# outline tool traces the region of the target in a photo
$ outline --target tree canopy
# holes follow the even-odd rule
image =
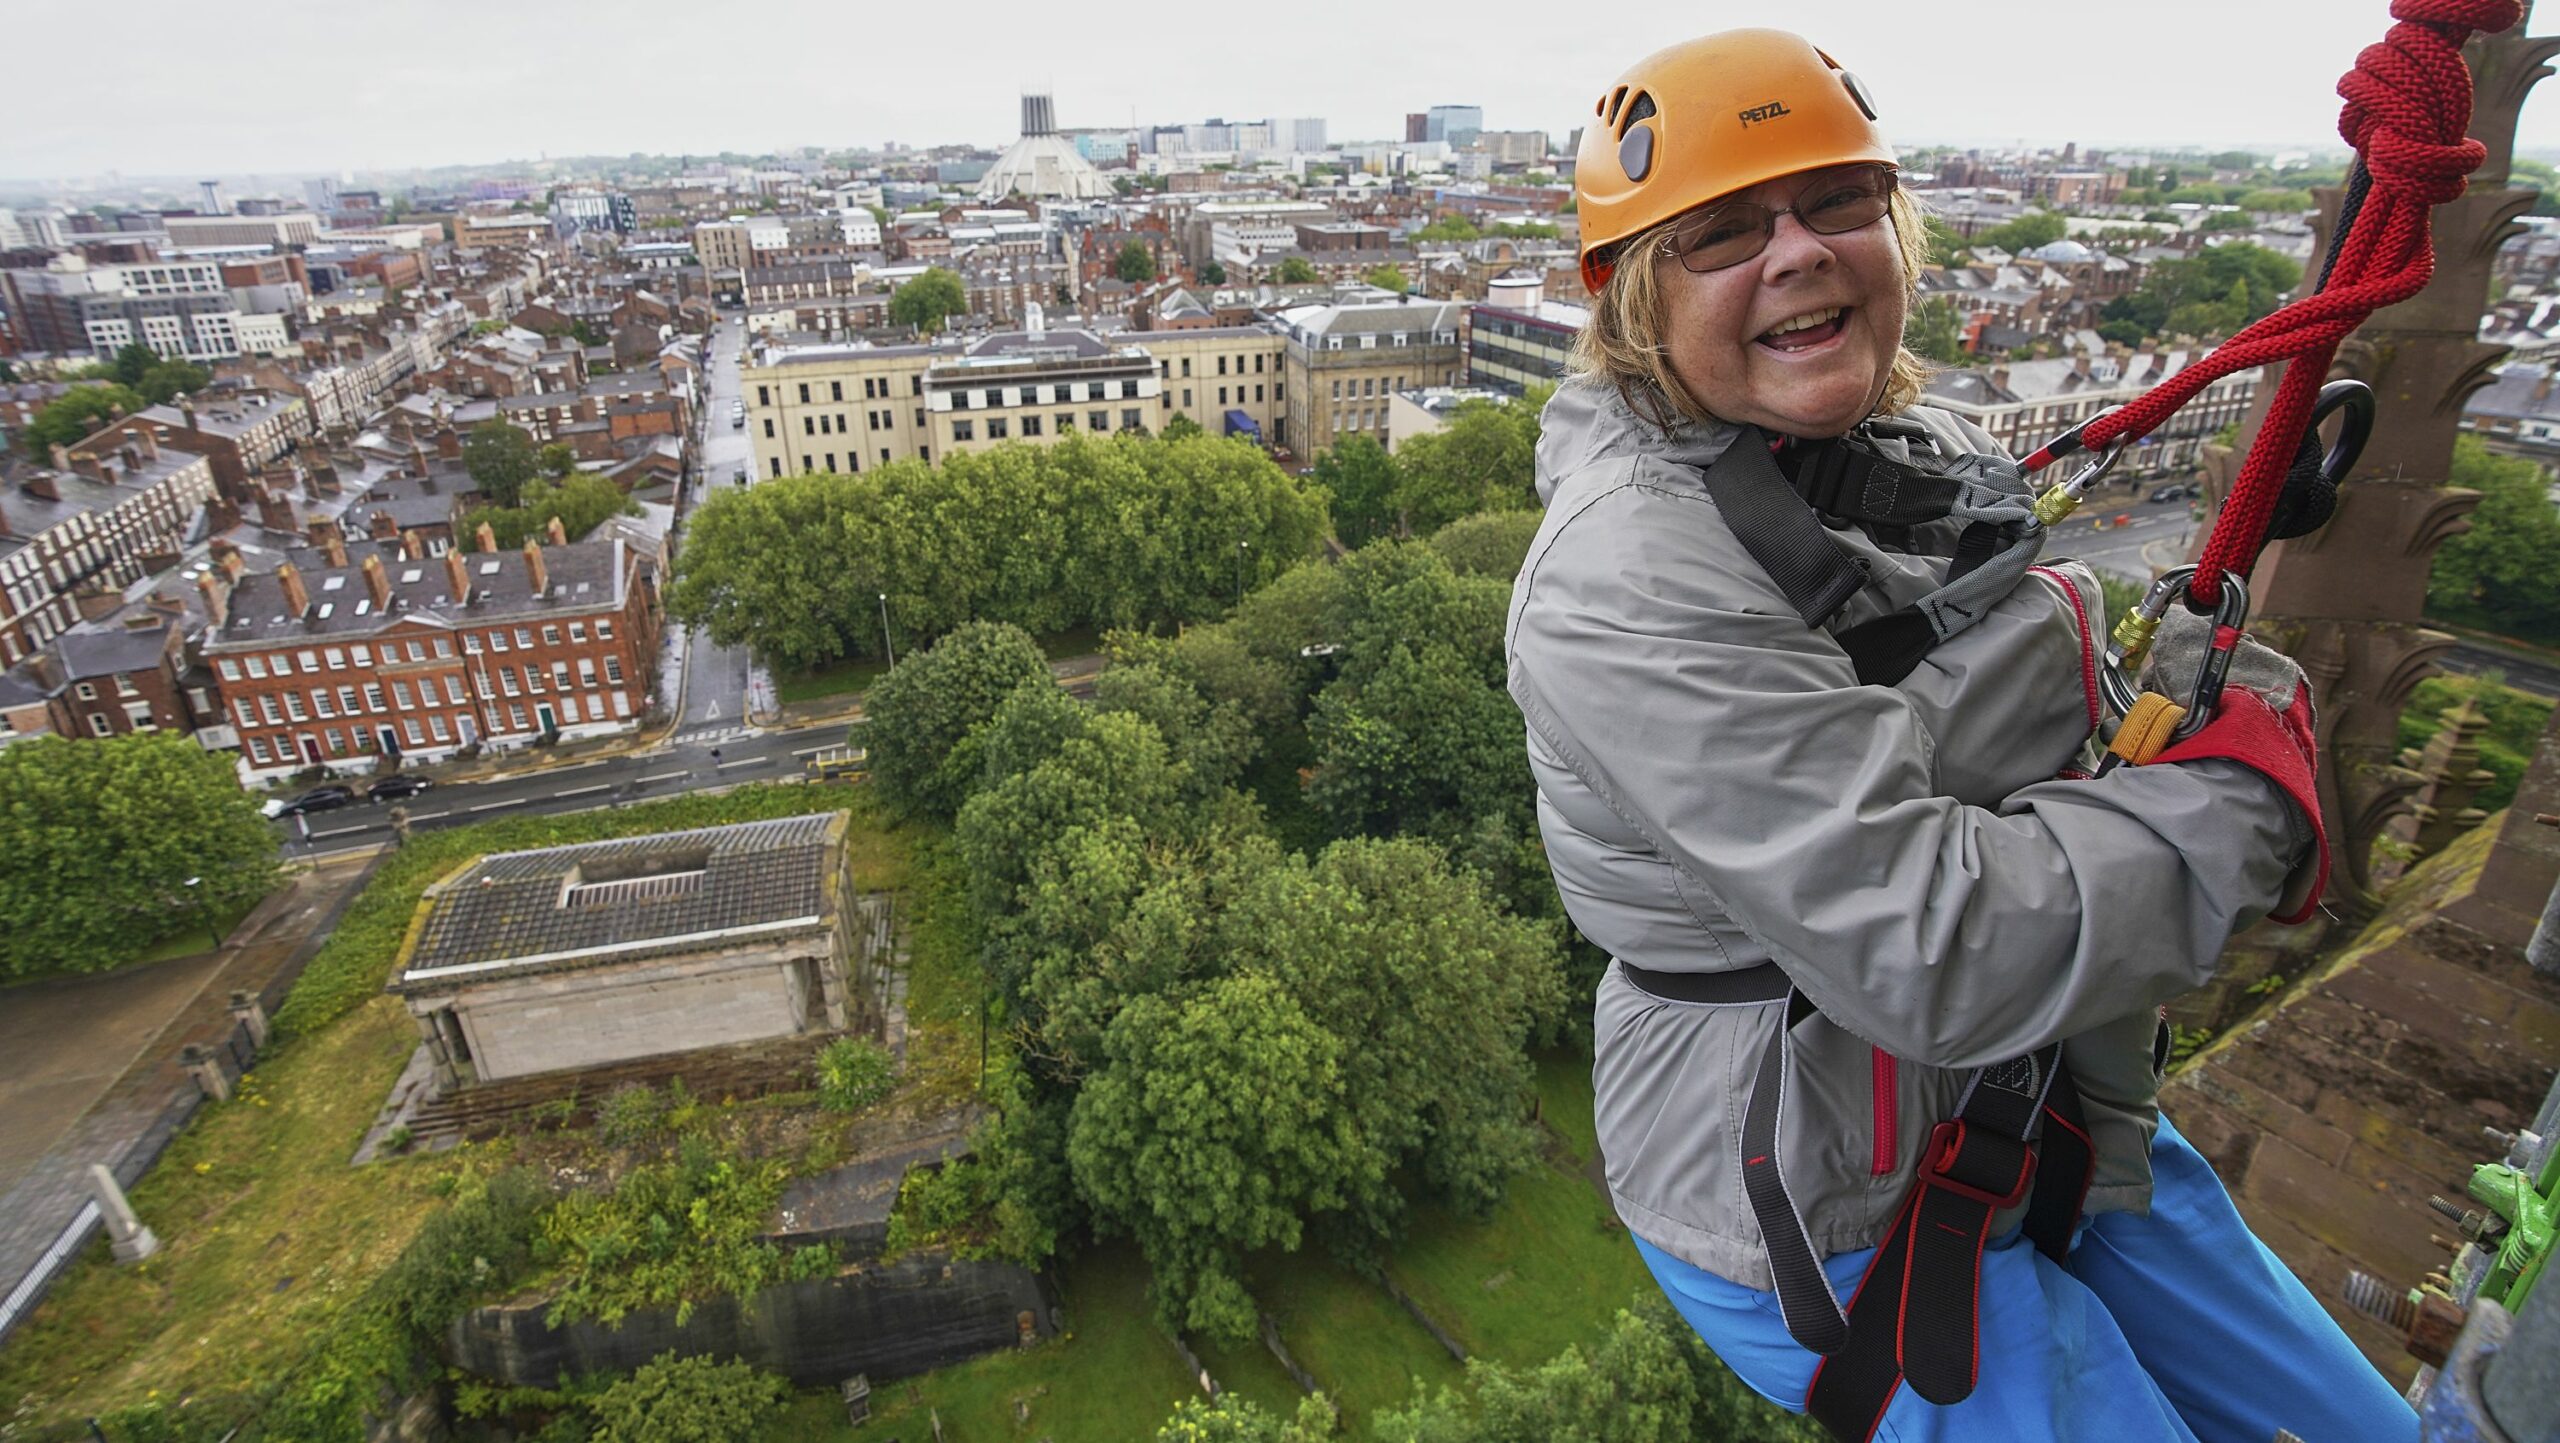
[[[34,737],[0,751],[0,977],[101,969],[121,964],[152,941],[263,896],[274,884],[278,842],[253,799],[241,790],[227,762],[182,731],[154,731],[113,738]]]
[[[599,476],[579,476],[556,482],[537,478],[525,487],[518,507],[476,507],[465,513],[460,530],[463,535],[475,535],[479,524],[489,523],[501,550],[519,548],[526,540],[544,538],[551,520],[558,518],[571,541],[580,540],[614,515],[638,514],[639,508],[613,481]]]
[[[1368,285],[1400,295],[1411,291],[1411,282],[1402,269],[1390,264],[1381,264],[1370,269],[1363,274],[1363,281]]]
[[[40,460],[46,458],[54,444],[71,445],[85,438],[117,415],[132,415],[148,404],[137,392],[122,384],[77,385],[39,410],[24,430],[21,440],[29,455]]]
[[[486,497],[498,507],[511,508],[521,506],[527,484],[535,478],[538,469],[534,441],[529,432],[503,421],[494,419],[476,424],[464,439],[462,459],[466,470]]]
[[[2560,573],[2551,562],[2560,552],[2560,511],[2550,498],[2547,478],[2533,461],[2493,454],[2475,436],[2457,437],[2451,484],[2481,493],[2467,531],[2444,543],[2434,559],[2428,595],[2429,612],[2448,619],[2540,642],[2560,640]]]
[[[1223,613],[1238,594],[1316,552],[1328,527],[1321,494],[1254,447],[1209,435],[1092,437],[1078,433],[1046,445],[1019,442],[953,455],[938,465],[899,460],[855,476],[782,476],[749,489],[721,491],[696,511],[667,596],[671,615],[707,627],[721,645],[749,644],[772,665],[797,671],[844,656],[884,656],[880,595],[886,592],[894,643],[902,656],[968,620],[1001,620],[1042,636],[1080,625],[1128,627],[1195,621]]]
[[[895,807],[913,813],[951,817],[977,777],[952,771],[952,752],[1011,695],[1025,684],[1049,681],[1046,663],[1036,642],[1018,627],[998,622],[974,622],[960,626],[874,683],[867,694],[865,735],[873,783]]]
[[[1912,309],[1904,333],[1904,344],[1918,356],[1943,364],[1960,364],[1970,357],[1963,344],[1962,319],[1953,301],[1945,296],[1930,296]]]
[[[2027,212],[2008,222],[1979,231],[1966,243],[1969,248],[1993,248],[2014,254],[2039,247],[2061,239],[2068,233],[2064,218],[2051,212],[2039,210]]]
[[[927,335],[938,333],[949,318],[967,313],[968,305],[966,290],[959,276],[947,268],[934,266],[898,287],[891,295],[888,312],[891,323],[912,327]]]
[[[1316,281],[1319,277],[1313,265],[1303,257],[1289,256],[1283,258],[1275,270],[1275,282],[1283,285],[1306,284]]]
[[[2301,278],[2301,267],[2284,255],[2245,241],[2209,247],[2195,257],[2154,263],[2136,292],[2110,300],[2102,313],[2107,322],[2139,327],[2143,336],[2187,335],[2217,340],[2276,310]]]
[[[1142,241],[1132,238],[1123,243],[1115,258],[1113,270],[1117,279],[1134,285],[1147,283],[1155,279],[1157,271],[1153,255]]]

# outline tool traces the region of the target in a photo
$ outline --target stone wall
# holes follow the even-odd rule
[[[776,1286],[745,1302],[726,1295],[698,1302],[687,1324],[678,1327],[673,1307],[633,1313],[616,1329],[588,1319],[553,1328],[544,1322],[545,1302],[478,1308],[456,1321],[447,1339],[451,1361],[477,1375],[506,1385],[556,1387],[566,1373],[629,1372],[665,1352],[740,1358],[806,1388],[833,1387],[859,1372],[876,1381],[919,1373],[1020,1343],[1024,1315],[1038,1337],[1053,1332],[1055,1300],[1045,1278],[1013,1264],[958,1260],[926,1251],[887,1265],[868,1264],[835,1277]]]
[[[2560,1060],[2560,981],[2531,971],[2522,952],[2560,869],[2560,830],[2534,825],[2535,813],[2560,812],[2560,716],[2556,716],[2509,812],[2411,873],[2359,937],[2294,986],[2263,1019],[2210,1047],[2163,1089],[2162,1108],[2212,1161],[2253,1229],[2331,1309],[2380,1368],[2405,1384],[2416,1368],[2396,1337],[2338,1304],[2339,1287],[2350,1268],[2367,1272],[2397,1290],[2448,1264],[2450,1250],[2429,1240],[2451,1229],[2426,1206],[2431,1195],[2460,1200],[2473,1166],[2505,1152],[2482,1131],[2528,1126]]]
[[[808,966],[793,954],[827,950],[829,939],[823,935],[789,948],[754,948],[678,960],[547,973],[476,985],[453,997],[450,1006],[461,1020],[481,1082],[794,1034],[823,1025],[823,1005],[797,974]]]

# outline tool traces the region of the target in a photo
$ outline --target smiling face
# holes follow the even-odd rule
[[[1661,333],[1669,369],[1697,406],[1717,418],[1791,436],[1821,439],[1841,435],[1868,417],[1882,398],[1902,337],[1907,301],[1901,244],[1891,216],[1843,234],[1817,235],[1791,213],[1779,216],[1765,249],[1748,261],[1696,274],[1669,255],[1651,254],[1661,295]],[[1785,177],[1726,198],[1780,208],[1798,205],[1804,177]]]

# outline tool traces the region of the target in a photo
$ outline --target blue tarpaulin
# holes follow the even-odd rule
[[[1244,434],[1253,436],[1258,440],[1261,434],[1257,422],[1243,411],[1230,409],[1224,413],[1224,435]]]

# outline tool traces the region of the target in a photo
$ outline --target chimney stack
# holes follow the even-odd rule
[[[547,595],[549,588],[546,563],[540,545],[529,538],[522,549],[533,594],[538,597]]]
[[[199,431],[197,415],[193,399],[188,393],[180,392],[175,397],[181,409],[186,429],[191,433]]]
[[[217,495],[206,502],[208,529],[217,534],[237,528],[242,523],[242,514],[236,501],[226,496]]]
[[[258,491],[260,525],[270,531],[290,534],[298,531],[293,505],[288,498],[262,487]]]
[[[476,529],[475,538],[477,551],[494,553],[498,548],[493,526],[484,520]]]
[[[400,533],[399,540],[401,559],[412,561],[423,559],[426,553],[422,538],[418,530],[413,528]]]
[[[49,501],[60,501],[60,490],[55,476],[50,472],[31,475],[21,483],[21,489],[30,496]]]
[[[73,468],[65,443],[56,442],[50,445],[49,454],[52,467],[58,471],[67,471]]]
[[[545,530],[549,544],[557,546],[566,546],[569,540],[563,520],[555,515],[549,521]]]
[[[160,446],[156,427],[146,425],[138,427],[132,433],[144,456],[156,463],[160,458]]]
[[[275,575],[290,615],[298,619],[308,612],[310,605],[307,589],[298,570],[290,562],[279,565]]]
[[[230,590],[225,574],[218,571],[208,571],[198,577],[198,585],[211,628],[218,629],[227,622],[227,607]]]
[[[336,521],[328,518],[313,518],[307,527],[312,538],[322,551],[332,569],[343,568],[349,564],[342,531]]]
[[[1991,384],[1996,390],[2007,391],[2010,372],[2005,366],[1993,370],[1990,376]]]
[[[448,426],[438,434],[437,441],[437,453],[442,459],[457,460],[461,458],[463,449],[463,438],[458,430]]]
[[[398,528],[395,520],[386,512],[377,510],[369,513],[368,530],[369,537],[378,542],[387,542],[398,536]]]
[[[380,556],[377,552],[366,557],[361,568],[367,589],[371,596],[375,611],[379,612],[388,609],[392,596],[392,584]],[[339,552],[343,556],[343,546],[339,543]]]
[[[460,550],[448,550],[444,556],[445,567],[453,601],[458,605],[468,604],[470,589],[468,568]]]

